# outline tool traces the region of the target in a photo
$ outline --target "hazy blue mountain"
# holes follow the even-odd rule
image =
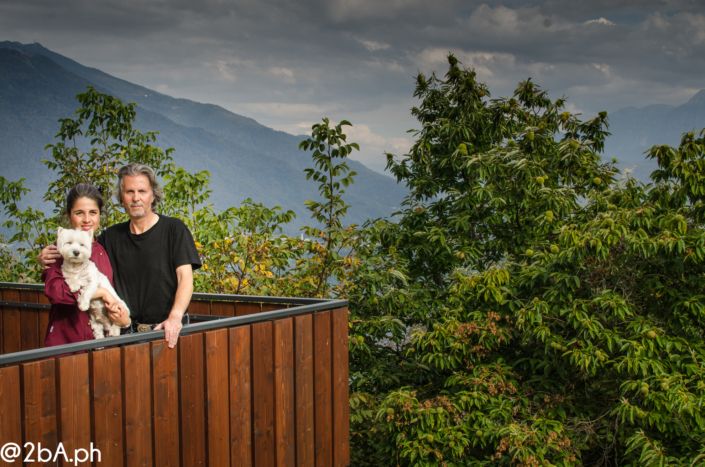
[[[137,102],[137,128],[143,131],[159,131],[158,143],[160,147],[175,147],[174,162],[190,171],[209,170],[212,177],[213,202],[220,208],[237,205],[248,196],[269,206],[279,205],[299,213],[297,227],[309,221],[301,205],[305,200],[316,196],[316,184],[306,181],[302,169],[311,165],[310,155],[297,149],[302,138],[268,128],[249,118],[232,113],[218,106],[174,98],[111,76],[99,70],[87,67],[36,44],[22,44],[15,42],[0,42],[0,174],[11,180],[27,177],[32,193],[27,199],[34,206],[39,206],[46,187],[53,175],[40,161],[51,156],[43,147],[53,142],[59,128],[58,119],[73,115],[78,106],[74,97],[89,85],[129,102]],[[643,152],[655,144],[678,145],[682,133],[705,128],[705,90],[702,90],[681,106],[653,105],[642,108],[626,107],[609,115],[611,137],[606,142],[606,157],[618,159],[621,169],[630,168],[639,179],[646,181],[656,162],[645,160]],[[388,216],[398,205],[407,191],[390,178],[372,171],[355,161],[349,161],[350,167],[358,173],[355,184],[347,190],[346,199],[352,206],[348,220],[359,224],[369,217]]]
[[[613,134],[606,141],[606,158],[617,158],[621,169],[634,169],[633,175],[646,183],[650,174],[658,166],[654,160],[645,160],[645,152],[655,145],[664,144],[677,147],[680,142],[682,134],[691,131],[699,131],[705,128],[705,88],[697,93],[685,103],[679,106],[657,105],[652,105],[641,108],[630,107],[621,109],[608,116],[610,125],[609,131]]]
[[[213,200],[219,209],[238,204],[244,199],[250,197],[269,206],[277,205],[300,213],[296,225],[309,223],[301,204],[307,199],[316,197],[316,184],[306,180],[302,169],[311,165],[310,154],[297,149],[302,138],[268,128],[251,119],[237,115],[218,106],[173,98],[86,67],[36,44],[23,45],[15,42],[1,42],[0,48],[0,172],[8,179],[26,178],[33,192],[28,199],[36,207],[53,175],[40,161],[51,154],[43,148],[52,141],[59,128],[58,119],[73,115],[78,105],[74,97],[89,85],[120,98],[125,102],[137,102],[137,120],[135,127],[143,131],[159,131],[158,146],[175,148],[174,158],[176,163],[190,171],[207,170],[211,173]],[[355,184],[348,188],[345,198],[351,206],[348,217],[349,222],[360,223],[371,217],[389,216],[407,192],[391,178],[372,171],[357,161],[349,161],[350,168],[358,173]]]

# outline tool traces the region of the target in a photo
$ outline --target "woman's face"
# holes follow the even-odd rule
[[[100,223],[100,211],[97,202],[89,198],[81,197],[76,200],[69,214],[69,223],[72,229],[88,231],[92,229],[94,232],[98,230]]]

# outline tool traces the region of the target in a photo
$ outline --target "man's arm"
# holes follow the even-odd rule
[[[176,344],[182,327],[182,318],[190,302],[193,291],[193,273],[191,264],[186,264],[176,268],[176,272],[178,284],[174,302],[172,309],[167,319],[155,327],[154,330],[164,329],[165,333],[165,340],[167,341],[169,348],[173,348]]]
[[[54,264],[58,258],[62,257],[56,246],[52,244],[48,246],[41,250],[37,257],[37,263],[43,268],[47,268],[50,264]]]

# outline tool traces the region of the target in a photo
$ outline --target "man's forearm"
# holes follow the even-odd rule
[[[173,306],[168,318],[174,318],[181,320],[190,302],[193,291],[193,278],[192,274],[183,274],[184,277],[180,277]]]

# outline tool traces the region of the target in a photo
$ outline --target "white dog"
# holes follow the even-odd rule
[[[104,331],[107,330],[109,336],[120,336],[120,327],[112,323],[108,316],[108,311],[102,299],[91,300],[99,287],[106,289],[127,309],[127,307],[114,290],[107,277],[98,270],[95,264],[90,260],[92,248],[93,230],[87,231],[58,228],[57,237],[57,249],[64,259],[62,266],[63,276],[72,293],[81,291],[78,298],[78,306],[80,310],[89,312],[91,328],[96,339],[104,338]]]

